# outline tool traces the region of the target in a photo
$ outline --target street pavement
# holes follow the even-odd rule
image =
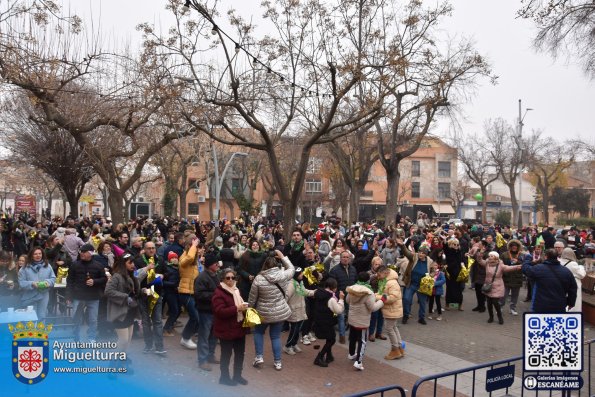
[[[174,385],[171,397],[187,390],[193,395],[226,396],[269,396],[281,394],[287,396],[309,396],[313,395],[340,396],[393,384],[402,385],[410,396],[413,385],[419,378],[483,363],[522,355],[522,312],[529,309],[529,303],[519,302],[518,306],[519,316],[511,316],[507,305],[504,310],[504,324],[487,323],[488,314],[470,311],[475,305],[475,292],[467,288],[464,292],[463,311],[454,310],[443,312],[443,321],[427,320],[427,325],[418,324],[416,317],[412,317],[406,326],[399,323],[399,329],[406,344],[406,355],[403,359],[390,361],[382,359],[390,348],[388,341],[377,340],[367,344],[363,371],[356,371],[347,357],[347,346],[337,343],[333,349],[336,361],[325,368],[314,366],[313,361],[322,343],[316,342],[309,346],[300,345],[304,351],[292,357],[283,352],[283,371],[274,371],[270,342],[265,335],[265,364],[263,369],[256,369],[250,366],[255,353],[251,334],[247,337],[244,376],[250,382],[248,386],[218,386],[219,370],[216,364],[210,373],[198,369],[196,351],[187,350],[179,346],[179,336],[166,338],[167,357],[148,356],[141,353],[143,345],[142,340],[133,340],[132,353],[147,366],[153,381]],[[470,373],[457,377],[457,395],[471,395],[474,383]],[[453,377],[438,382],[436,396],[453,396]],[[485,370],[476,372],[474,396],[485,396]],[[516,377],[513,386],[509,391],[509,396],[521,396],[521,362],[516,362]],[[427,382],[418,395],[433,396],[433,384]],[[586,341],[595,337],[595,331],[591,325],[585,324],[584,331]],[[506,395],[503,389],[491,395],[496,397]],[[411,312],[417,314],[417,302]],[[287,337],[285,333],[281,335],[284,342]],[[588,380],[588,373],[584,372],[583,377]],[[543,392],[537,395],[550,395]]]

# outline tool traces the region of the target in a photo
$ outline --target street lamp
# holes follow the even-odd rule
[[[524,113],[521,117],[522,109],[522,104],[521,99],[518,100],[519,112],[519,127],[518,125],[519,132],[518,137],[519,141],[519,145],[521,149],[521,156],[523,156],[522,131],[523,122],[528,112],[534,110],[531,108],[526,108]],[[518,230],[522,229],[523,223],[522,213],[523,209],[522,193],[523,169],[523,163],[521,163],[520,176],[519,181],[519,202],[518,225]],[[524,160],[521,157],[521,162]]]
[[[214,145],[212,145],[212,150],[214,166],[216,187],[216,207],[215,205],[216,220],[218,221],[220,217],[220,195],[222,186],[225,179],[225,176],[231,164],[235,157],[245,157],[249,154],[242,152],[234,152],[228,160],[220,177],[218,171],[218,165],[217,154]]]

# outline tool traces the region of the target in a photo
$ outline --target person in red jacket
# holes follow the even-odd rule
[[[242,325],[244,317],[244,313],[248,307],[248,304],[244,302],[236,285],[236,272],[229,268],[221,271],[220,276],[221,283],[216,288],[212,298],[213,322],[213,332],[215,337],[219,338],[221,347],[221,351],[220,368],[221,374],[219,382],[221,384],[233,386],[237,384],[245,385],[249,382],[242,377],[242,372],[245,349],[245,336],[246,332]],[[234,356],[234,371],[233,378],[230,377],[229,367],[232,351],[233,349]]]

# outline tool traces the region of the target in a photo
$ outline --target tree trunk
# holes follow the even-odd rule
[[[185,218],[187,213],[187,202],[186,198],[187,194],[185,189],[183,190],[178,192],[179,199],[180,205],[179,211],[180,215],[181,218]]]
[[[484,186],[480,186],[482,197],[482,215],[481,219],[483,225],[487,223],[487,185],[482,185]]]
[[[283,205],[284,212],[283,215],[283,225],[285,238],[285,242],[288,243],[290,240],[291,235],[296,225],[295,222],[297,210],[297,205],[294,205],[290,202],[285,202]]]
[[[359,215],[360,193],[359,189],[353,188],[350,195],[349,200],[349,216],[348,221],[352,224],[358,221]]]
[[[518,220],[518,214],[519,204],[516,197],[515,186],[514,182],[513,184],[507,186],[509,187],[512,208],[511,223],[512,224],[508,226],[512,226],[516,224]]]
[[[108,201],[113,224],[123,223],[127,216],[125,213],[124,198],[121,192],[117,189],[109,189]]]
[[[545,225],[549,225],[549,185],[546,178],[544,181],[544,188],[541,193],[542,193],[542,200],[544,219],[544,223]]]
[[[75,193],[70,191],[66,191],[68,192],[65,192],[66,198],[70,207],[70,211],[73,215],[73,216],[77,217],[79,216],[78,209],[78,201],[79,197],[77,197]]]
[[[395,222],[398,211],[398,194],[400,178],[399,163],[398,161],[396,165],[390,169],[386,170],[387,183],[386,207],[385,212],[385,225],[389,225]]]

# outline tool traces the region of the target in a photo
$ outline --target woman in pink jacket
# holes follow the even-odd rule
[[[476,255],[476,261],[482,266],[486,268],[486,273],[484,287],[489,284],[491,284],[491,289],[482,292],[486,295],[487,307],[489,315],[488,323],[494,322],[493,311],[495,307],[500,325],[504,323],[499,301],[504,296],[505,288],[502,276],[503,272],[521,271],[521,265],[509,266],[504,264],[502,260],[500,260],[498,252],[490,251],[486,260],[483,259],[484,250],[480,250]]]

